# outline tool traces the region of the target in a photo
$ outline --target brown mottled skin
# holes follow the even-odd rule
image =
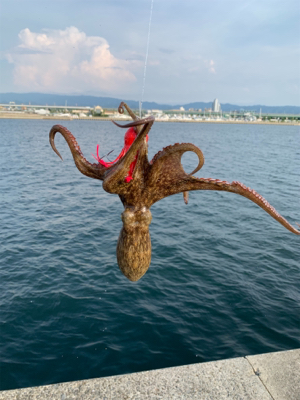
[[[296,229],[285,219],[258,193],[237,181],[230,182],[209,178],[197,178],[192,175],[204,165],[204,157],[201,150],[193,144],[186,143],[170,145],[156,154],[149,163],[148,158],[148,148],[146,137],[155,121],[153,115],[140,120],[123,101],[119,107],[119,112],[124,113],[124,106],[134,121],[122,126],[114,122],[118,126],[125,128],[134,127],[138,135],[125,156],[110,167],[105,167],[98,163],[92,164],[85,159],[75,138],[65,127],[58,125],[53,126],[50,132],[50,143],[54,151],[61,157],[54,144],[55,133],[60,132],[67,142],[70,148],[76,165],[80,172],[89,177],[103,181],[103,189],[109,193],[118,194],[123,204],[125,209],[122,215],[123,226],[120,233],[117,248],[117,258],[119,266],[124,275],[132,281],[138,281],[145,273],[149,267],[151,259],[151,241],[149,231],[149,227],[152,218],[150,208],[154,203],[168,196],[178,193],[183,192],[185,204],[188,202],[188,191],[195,190],[214,190],[232,192],[248,198],[263,209],[286,228],[295,234],[300,235],[300,231]],[[191,151],[197,154],[199,160],[198,165],[192,173],[188,174],[184,171],[181,162],[182,155],[187,151]],[[129,182],[125,182],[125,177],[138,151],[138,157],[133,174],[133,179]]]

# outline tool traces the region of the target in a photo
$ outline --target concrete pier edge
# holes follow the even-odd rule
[[[144,400],[172,399],[190,400],[194,399],[217,400],[225,399],[236,400],[300,400],[300,349],[293,350],[208,362],[115,376],[41,386],[0,392],[0,400],[44,400],[48,399],[67,400],[75,399],[86,400],[123,400],[127,399]]]

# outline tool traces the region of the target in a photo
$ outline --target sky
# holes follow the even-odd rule
[[[220,102],[244,105],[262,104],[267,105],[300,105],[300,0],[88,0],[0,0],[0,92],[31,92],[92,95],[134,100],[155,101],[159,103],[172,104],[208,101],[218,98]],[[150,28],[149,50],[145,75],[145,62],[148,39],[149,23],[152,5],[152,16]]]

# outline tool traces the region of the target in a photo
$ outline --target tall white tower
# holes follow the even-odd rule
[[[218,100],[219,99],[215,99],[212,104],[212,111],[215,112],[220,112],[221,110],[221,106]]]

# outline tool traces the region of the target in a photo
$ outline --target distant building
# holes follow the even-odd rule
[[[103,109],[103,113],[106,115],[112,116],[113,115],[116,113],[114,110],[109,109],[105,109],[104,111]]]
[[[72,110],[73,115],[74,114],[79,114],[77,115],[82,114],[88,114],[89,112],[89,110],[79,110],[81,109],[77,110],[79,109],[76,109]]]
[[[36,109],[35,112],[36,114],[43,115],[50,115],[50,111],[47,109]]]
[[[103,112],[102,106],[101,108],[98,104],[94,109],[94,113],[97,115],[101,115]]]
[[[181,106],[179,109],[181,111],[185,111],[185,108]]]
[[[212,111],[215,112],[221,112],[221,106],[218,100],[219,99],[215,99],[212,104]]]

